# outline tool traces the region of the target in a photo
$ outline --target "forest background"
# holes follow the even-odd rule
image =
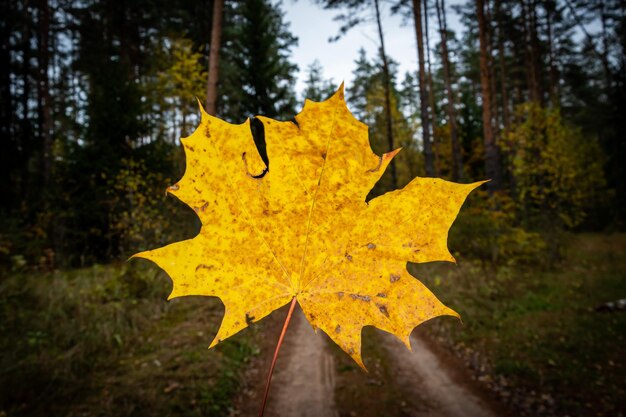
[[[432,284],[445,301],[470,313],[467,332],[452,334],[449,327],[431,329],[453,347],[465,344],[485,355],[494,375],[512,379],[520,391],[538,393],[531,407],[575,413],[589,407],[607,415],[623,406],[625,365],[616,353],[624,341],[626,322],[615,301],[626,297],[624,262],[626,214],[626,24],[623,0],[475,0],[448,6],[444,0],[319,0],[316,5],[337,11],[337,37],[359,26],[377,40],[379,52],[370,56],[362,49],[346,84],[347,103],[356,118],[369,125],[372,148],[379,154],[401,146],[403,150],[369,197],[403,186],[418,175],[468,182],[491,178],[486,188],[470,198],[450,233],[450,248],[469,269],[438,272]],[[221,21],[214,19],[219,1],[24,0],[0,4],[0,143],[0,277],[2,322],[2,386],[22,387],[0,395],[0,412],[28,413],[49,410],[54,399],[71,397],[79,374],[96,369],[149,325],[137,318],[149,302],[165,297],[167,282],[157,284],[152,268],[134,272],[120,262],[133,253],[192,236],[200,227],[192,211],[163,191],[183,175],[184,156],[178,139],[195,129],[199,114],[196,97],[221,118],[236,124],[258,114],[290,121],[307,99],[322,101],[338,87],[336,80],[326,79],[319,61],[299,69],[290,56],[299,43],[284,20],[283,4],[266,0],[231,0],[222,4]],[[381,11],[402,15],[416,31],[415,70],[400,75],[393,57],[387,55]],[[574,360],[585,364],[578,374],[565,376],[559,364]],[[208,82],[211,52],[220,56],[215,85]],[[305,92],[294,91],[298,70],[306,73]],[[531,348],[515,353],[519,338],[535,340]],[[451,13],[461,21],[457,32],[446,25]],[[518,326],[518,333],[502,331],[505,325]],[[94,331],[93,320],[105,323]],[[254,122],[256,139],[263,136]]]

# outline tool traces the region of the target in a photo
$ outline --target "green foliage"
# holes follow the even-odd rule
[[[153,117],[154,128],[159,132],[158,137],[163,137],[173,142],[177,141],[180,135],[186,135],[190,133],[188,129],[197,123],[198,108],[196,98],[204,97],[206,88],[207,76],[205,68],[201,63],[202,55],[196,50],[192,41],[185,38],[165,38],[159,39],[155,47],[154,64],[152,82],[147,84],[145,88],[145,94],[155,106]]]
[[[115,177],[109,179],[107,190],[108,201],[110,213],[108,230],[111,235],[116,237],[116,241],[118,245],[117,253],[127,256],[141,248],[148,247],[153,244],[162,244],[170,239],[172,228],[171,219],[175,216],[173,212],[174,206],[163,190],[165,184],[171,182],[161,173],[152,171],[146,167],[145,161],[122,160],[122,167]]]
[[[603,171],[604,156],[597,142],[584,137],[579,130],[571,127],[564,122],[558,109],[546,109],[532,103],[526,103],[518,107],[516,113],[517,122],[513,125],[500,144],[509,162],[510,170],[514,183],[514,192],[526,226],[532,226],[537,221],[544,221],[547,227],[561,224],[567,227],[573,227],[581,223],[589,209],[601,202],[605,184]]]
[[[517,215],[516,202],[506,194],[500,193],[489,195],[485,190],[477,190],[474,197],[460,213],[449,234],[449,246],[466,258],[478,259],[485,263],[490,263],[496,265],[542,265],[550,260],[546,252],[547,244],[544,236],[540,233],[527,230],[517,225],[516,217]]]
[[[241,371],[250,358],[259,352],[250,333],[239,335],[217,348],[218,354],[209,355],[207,348],[210,329],[218,327],[221,305],[203,298],[188,300],[184,303],[166,302],[164,298],[171,284],[165,275],[146,265],[133,263],[103,266],[97,264],[85,269],[48,273],[15,273],[4,276],[0,283],[0,333],[11,336],[0,338],[0,386],[11,388],[0,390],[0,412],[13,416],[81,415],[96,412],[102,415],[128,416],[145,415],[223,416],[227,412],[243,378]]]

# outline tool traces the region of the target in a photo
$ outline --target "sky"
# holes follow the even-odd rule
[[[290,30],[299,40],[298,46],[293,49],[292,59],[300,68],[296,89],[299,95],[304,89],[307,67],[316,59],[320,62],[324,70],[324,78],[330,78],[337,84],[345,80],[347,88],[353,76],[354,62],[357,58],[359,49],[362,47],[367,51],[367,55],[371,60],[377,53],[379,46],[375,22],[361,24],[353,28],[338,41],[329,44],[328,39],[337,35],[341,24],[332,19],[343,11],[341,10],[325,10],[311,0],[284,0],[282,8],[285,13],[285,21],[290,23]],[[399,64],[399,78],[402,79],[405,72],[417,70],[417,55],[415,31],[412,18],[404,23],[402,16],[392,16],[386,3],[381,1],[382,11],[382,21],[387,55]],[[461,30],[458,20],[452,11],[448,9],[448,26],[453,29]],[[436,21],[431,17],[429,21],[431,42],[438,37],[434,32]]]

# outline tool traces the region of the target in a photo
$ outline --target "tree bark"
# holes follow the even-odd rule
[[[497,101],[496,77],[495,73],[494,56],[493,49],[494,51],[494,29],[492,24],[493,20],[493,15],[490,2],[488,0],[485,5],[486,36],[487,42],[487,51],[489,74],[489,78],[491,83],[490,90],[492,97],[491,104],[492,108],[491,111],[494,130],[495,141],[498,142],[500,135],[500,118],[499,109]]]
[[[51,108],[49,86],[49,62],[50,8],[47,0],[40,0],[38,6],[38,50],[37,59],[38,63],[37,82],[39,130],[39,134],[42,141],[42,174],[44,187],[49,185],[52,167],[52,146],[51,123]]]
[[[550,103],[555,107],[560,107],[560,96],[559,79],[555,61],[553,41],[553,31],[552,26],[553,10],[546,10],[546,14],[548,50],[549,68],[550,92]]]
[[[428,93],[426,89],[426,84],[425,67],[421,8],[420,0],[413,0],[413,11],[418,51],[418,65],[419,69],[418,74],[420,105],[420,117],[422,126],[423,148],[426,176],[431,177],[435,176],[434,160],[430,137],[428,109]]]
[[[17,203],[12,175],[17,164],[19,154],[13,128],[14,102],[12,90],[12,76],[13,72],[11,56],[13,52],[11,42],[12,27],[6,24],[0,26],[0,139],[0,143],[4,143],[4,148],[0,155],[0,176],[3,180],[0,184],[0,194],[4,196],[0,204],[0,208],[4,208],[9,209]],[[0,12],[5,16],[10,16],[14,6],[9,2],[0,3]]]
[[[440,176],[440,168],[438,146],[437,139],[435,134],[437,125],[437,114],[434,97],[434,90],[430,54],[429,28],[428,21],[428,0],[424,0],[424,30],[426,42],[426,60],[427,66],[428,88],[428,97],[430,109],[432,136],[432,148],[434,155],[434,168],[435,176]]]
[[[530,101],[538,103],[541,103],[541,92],[538,62],[539,57],[538,44],[538,40],[536,32],[536,16],[534,8],[536,4],[528,4],[526,0],[522,0],[521,4],[522,12],[522,21],[524,29],[526,48],[526,67],[529,89]]]
[[[452,181],[459,181],[463,176],[463,170],[461,149],[458,137],[458,128],[456,119],[455,106],[456,101],[451,81],[449,57],[447,45],[447,26],[445,18],[445,0],[441,0],[441,3],[437,0],[435,2],[441,38],[442,57],[444,74],[444,82],[447,94],[447,104],[448,122],[450,125],[450,136],[452,148]]]
[[[533,93],[534,97],[534,101],[543,105],[543,95],[542,80],[541,67],[543,63],[538,33],[538,27],[537,10],[538,6],[536,0],[531,0],[530,14],[531,20],[531,41],[532,63],[533,76],[535,81],[535,90]]]
[[[499,190],[502,186],[502,176],[500,164],[500,157],[499,150],[495,141],[493,126],[492,107],[491,105],[492,99],[490,74],[488,66],[489,59],[487,54],[488,49],[486,31],[486,26],[484,8],[484,0],[477,0],[477,15],[479,31],[480,55],[480,69],[482,104],[482,109],[483,131],[485,150],[485,169],[487,177],[492,180],[488,184],[489,191],[494,191]]]
[[[216,115],[217,99],[217,86],[219,78],[219,52],[221,40],[222,24],[223,10],[224,0],[214,0],[213,11],[210,51],[208,68],[207,91],[207,95],[205,107],[205,111],[209,114],[214,116]]]
[[[374,0],[375,9],[378,32],[380,44],[380,52],[383,65],[383,79],[385,99],[386,127],[387,136],[389,153],[394,150],[394,143],[392,119],[391,106],[391,84],[387,57],[385,52],[384,39],[380,15],[379,0]],[[392,188],[397,188],[397,175],[395,162],[393,159],[390,164],[390,169],[392,180]]]
[[[505,132],[509,130],[510,126],[509,104],[509,99],[507,85],[507,73],[508,73],[505,61],[505,54],[504,39],[502,23],[502,17],[501,0],[495,0],[495,8],[498,30],[498,50],[500,83],[502,106],[502,111],[503,123]]]

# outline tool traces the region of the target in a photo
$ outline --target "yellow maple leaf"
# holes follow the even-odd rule
[[[329,100],[320,103],[308,101],[293,123],[257,117],[264,124],[268,167],[260,157],[251,135],[249,120],[239,125],[229,124],[202,111],[201,123],[192,135],[181,140],[186,154],[186,171],[182,179],[167,190],[194,209],[202,223],[200,233],[194,238],[134,255],[156,262],[173,279],[173,290],[169,298],[191,295],[217,296],[225,304],[225,315],[211,347],[296,298],[312,327],[321,329],[361,366],[361,333],[364,326],[371,325],[396,335],[410,350],[409,334],[419,324],[438,315],[459,315],[444,305],[420,282],[406,271],[407,262],[455,261],[447,248],[448,231],[467,195],[481,183],[463,185],[433,178],[416,178],[400,190],[389,192],[366,203],[366,197],[398,150],[379,157],[370,148],[366,126],[355,119],[346,106],[342,86]]]

